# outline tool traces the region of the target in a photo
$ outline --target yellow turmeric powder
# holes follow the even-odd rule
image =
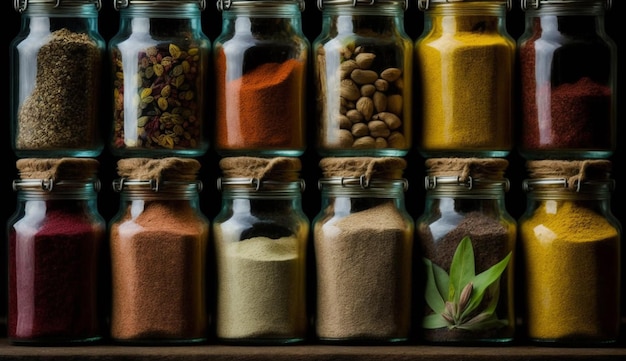
[[[420,151],[426,157],[467,155],[499,157],[506,156],[512,147],[512,98],[515,51],[515,42],[507,33],[504,26],[504,11],[500,4],[461,2],[457,3],[432,3],[425,16],[425,31],[415,43],[416,60],[422,96],[422,129],[417,138],[421,140]]]
[[[619,244],[619,233],[617,228],[603,216],[582,203],[571,200],[543,200],[535,210],[525,218],[520,219],[520,241],[522,246],[523,256],[527,313],[526,317],[528,335],[532,341],[598,341],[615,339],[618,335],[619,321],[619,287],[620,283]]]

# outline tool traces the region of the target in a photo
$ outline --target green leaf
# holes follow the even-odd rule
[[[463,313],[464,315],[469,313],[481,304],[485,291],[495,282],[499,281],[501,275],[506,268],[511,257],[511,251],[503,260],[481,273],[475,276],[472,281],[474,286],[474,292],[473,292],[467,307]]]
[[[501,328],[508,325],[508,321],[504,320],[498,320],[495,315],[487,315],[483,313],[477,317],[485,316],[486,318],[478,322],[473,322],[471,319],[469,322],[456,326],[456,328],[461,329],[472,331],[476,331]]]
[[[428,259],[424,258],[423,260],[425,265],[426,276],[425,297],[426,302],[431,309],[438,314],[441,314],[445,309],[445,302],[437,287],[437,283],[435,277],[435,273],[432,268],[437,267]]]
[[[442,314],[431,314],[426,316],[425,316],[422,321],[422,327],[426,329],[435,329],[447,327],[449,326],[449,323],[440,315]]]
[[[461,241],[457,247],[450,268],[450,274],[449,293],[448,300],[458,303],[460,293],[464,286],[468,284],[475,276],[474,252],[470,238],[466,235]]]
[[[434,271],[434,276],[437,288],[444,301],[447,294],[449,287],[449,283],[450,281],[448,273],[441,267],[433,263],[432,262],[433,273]]]

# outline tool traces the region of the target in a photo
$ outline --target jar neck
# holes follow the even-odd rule
[[[582,5],[575,3],[567,3],[565,4],[549,4],[543,5],[539,8],[526,10],[525,15],[525,25],[527,29],[540,29],[545,33],[551,32],[572,34],[591,33],[605,34],[605,9],[603,5],[596,3],[592,4],[586,3]]]
[[[95,200],[99,191],[101,186],[99,180],[85,181],[61,181],[29,179],[17,180],[13,182],[13,189],[17,192],[18,200],[24,201],[39,200]]]
[[[152,1],[129,2],[125,7],[119,7],[120,21],[126,20],[130,18],[156,18],[175,19],[193,21],[200,21],[202,6],[199,2],[169,1],[152,0]]]
[[[609,202],[611,198],[614,187],[614,180],[604,180],[583,182],[582,184],[571,185],[564,179],[558,179],[535,179],[523,181],[523,190],[527,193],[528,199],[532,201],[536,200],[540,201],[547,200],[583,200]]]
[[[219,0],[217,6],[224,19],[229,19],[235,17],[268,18],[274,19],[281,18],[301,18],[301,13],[304,9],[304,0],[296,1],[273,0],[265,1],[252,1],[248,0],[242,1],[227,1]]]
[[[80,3],[72,2],[66,3],[61,1],[57,7],[54,3],[36,3],[28,4],[24,10],[16,9],[21,13],[23,21],[34,18],[83,18],[95,21],[98,19],[99,13],[99,8],[97,4],[93,3]]]
[[[322,17],[323,32],[328,33],[338,33],[355,32],[361,29],[373,29],[378,33],[383,34],[400,29],[404,32],[404,2],[395,1],[383,2],[373,2],[365,4],[352,5],[352,2],[338,2],[342,4],[332,4],[329,2],[323,4]]]
[[[218,178],[218,190],[222,192],[222,196],[223,200],[242,199],[273,200],[301,202],[302,192],[304,189],[305,185],[303,180],[289,182],[275,181],[268,180],[264,181],[254,178]]]
[[[432,199],[451,198],[455,198],[495,200],[503,200],[507,191],[509,190],[510,184],[508,178],[496,179],[476,179],[469,177],[467,181],[460,181],[458,177],[448,176],[426,176],[425,181],[426,197]]]
[[[192,182],[172,182],[164,181],[159,183],[153,180],[129,180],[122,178],[113,181],[113,190],[121,195],[123,201],[130,200],[181,200],[198,201],[199,197],[199,193],[202,189],[202,182],[198,181]]]
[[[562,16],[596,16],[603,17],[609,7],[610,2],[606,0],[576,1],[541,1],[537,0],[531,1],[522,2],[522,10],[525,11],[526,16],[534,17],[543,15]]]
[[[502,3],[476,2],[460,2],[458,3],[441,3],[431,4],[430,8],[424,12],[424,31],[459,32],[477,32],[482,34],[489,33],[499,33],[506,32],[505,21],[506,23],[506,5]]]
[[[408,183],[405,179],[383,180],[373,180],[366,182],[363,177],[349,177],[345,178],[326,178],[319,181],[318,186],[323,196],[332,198],[337,197],[364,198],[398,199],[404,201],[404,194],[408,187]]]
[[[262,34],[267,34],[276,37],[282,35],[290,35],[296,33],[301,33],[302,26],[301,15],[296,4],[282,4],[282,11],[278,9],[274,12],[266,8],[255,10],[248,7],[244,8],[239,8],[222,12],[222,33],[248,33],[252,34],[256,37]],[[290,9],[285,9],[286,5]]]

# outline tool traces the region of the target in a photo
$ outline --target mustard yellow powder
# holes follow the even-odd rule
[[[523,249],[525,289],[522,293],[526,295],[528,336],[532,339],[551,340],[562,340],[570,338],[598,339],[609,338],[618,334],[619,322],[619,255],[619,234],[617,229],[602,215],[573,201],[551,201],[544,202],[529,218],[520,220],[520,241]]]
[[[515,48],[514,42],[509,36],[504,36],[495,29],[476,29],[477,24],[485,23],[487,27],[496,27],[484,18],[477,17],[457,21],[454,17],[436,17],[431,32],[422,36],[416,43],[416,60],[422,87],[422,131],[419,135],[422,149],[427,151],[477,149],[509,149],[512,143],[511,126],[511,111]],[[494,17],[485,17],[492,22]]]

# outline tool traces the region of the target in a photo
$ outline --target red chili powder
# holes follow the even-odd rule
[[[15,341],[26,340],[62,340],[69,341],[100,337],[100,329],[97,299],[99,258],[105,230],[105,224],[84,215],[82,210],[54,207],[53,202],[47,202],[48,209],[40,225],[34,217],[26,216],[14,224],[9,231],[9,291],[8,336]]]
[[[303,101],[301,97],[304,87],[304,63],[291,58],[282,63],[265,63],[233,80],[226,80],[227,60],[222,51],[217,58],[217,92],[216,147],[224,149],[242,149],[275,147],[280,148],[303,148]]]

